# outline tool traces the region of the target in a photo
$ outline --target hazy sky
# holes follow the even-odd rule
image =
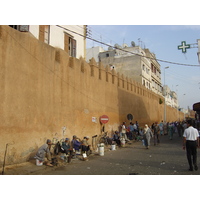
[[[91,32],[91,37],[95,39],[111,45],[117,44],[122,45],[124,42],[130,46],[132,40],[137,45],[147,48],[152,52],[156,54],[156,58],[167,62],[158,61],[161,66],[161,79],[164,84],[164,68],[168,66],[170,67],[165,70],[165,82],[170,88],[178,94],[178,98],[180,107],[187,108],[188,105],[191,109],[193,104],[200,101],[200,66],[189,66],[192,65],[199,65],[197,54],[198,49],[197,46],[197,39],[200,39],[200,26],[194,25],[89,25],[89,29]],[[182,53],[182,50],[178,50],[178,45],[181,45],[181,41],[186,41],[186,44],[191,44],[193,48],[187,49],[187,53]],[[106,51],[108,47],[92,41],[88,40],[87,45],[88,47],[97,46],[102,46]],[[180,65],[179,64],[186,64],[186,66]],[[174,63],[178,64],[172,64],[167,61]]]

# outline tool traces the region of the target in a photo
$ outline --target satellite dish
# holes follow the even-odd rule
[[[135,42],[133,40],[131,43],[132,48],[133,47],[135,47]]]
[[[109,51],[113,50],[113,48],[109,46],[108,49]]]
[[[117,43],[113,46],[116,48],[120,48],[120,44],[119,46]]]
[[[121,46],[124,48],[128,47],[129,46],[125,43]]]

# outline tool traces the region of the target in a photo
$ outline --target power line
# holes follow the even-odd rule
[[[185,66],[200,67],[200,65],[194,65],[190,64],[178,63],[170,61],[163,60],[161,59],[153,58],[146,56],[131,52],[127,50],[114,46],[110,45],[98,40],[92,38],[87,36],[88,35],[83,35],[74,31],[68,29],[59,25],[55,25],[58,27],[66,30],[78,35],[82,37],[84,37],[88,39],[103,45],[117,49],[118,49],[125,52],[138,56],[147,58],[151,60],[159,61],[160,62],[164,62],[169,64],[180,65]]]
[[[88,26],[88,27],[91,31],[93,35],[93,32],[96,36],[97,34],[97,37],[103,36],[104,40],[111,44],[113,43],[111,42],[116,43],[118,43],[112,39],[109,38],[105,35],[101,33],[100,33],[92,27],[90,26]],[[92,29],[93,30],[91,30],[91,29]],[[96,32],[97,33],[95,33],[95,32]]]
[[[198,85],[198,81],[194,80],[190,80],[185,78],[185,76],[180,75],[182,74],[179,74],[175,73],[177,74],[170,72],[166,72],[166,76],[167,74],[172,75],[170,77],[171,79],[175,79],[183,82],[191,85],[196,86]]]
[[[35,54],[31,54],[33,53],[31,52],[20,42],[11,34],[4,28],[2,27],[7,34],[23,49],[33,58],[39,63],[40,63],[42,67],[46,69],[56,77],[58,78],[65,84],[72,88],[77,92],[79,92],[79,93],[87,98],[100,106],[104,105],[103,103],[98,100],[93,98],[94,97],[89,95],[83,91],[78,89],[74,86],[69,81],[64,79],[63,77],[58,75],[55,71],[56,70],[51,69],[48,65],[44,64],[41,60],[37,58]],[[116,109],[110,106],[105,106],[108,108],[112,110],[114,110]]]

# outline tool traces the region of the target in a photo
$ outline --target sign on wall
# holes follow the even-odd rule
[[[102,124],[106,124],[109,120],[108,116],[107,115],[103,115],[100,117],[100,121]]]

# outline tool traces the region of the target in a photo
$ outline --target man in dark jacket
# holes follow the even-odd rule
[[[159,130],[159,126],[157,122],[156,121],[153,127],[154,139],[154,145],[161,143],[160,142],[160,137]]]
[[[79,140],[80,139],[76,137],[78,136],[74,135],[71,143],[73,149],[75,149],[75,151],[79,151],[79,150],[81,147],[81,142],[77,140]]]

